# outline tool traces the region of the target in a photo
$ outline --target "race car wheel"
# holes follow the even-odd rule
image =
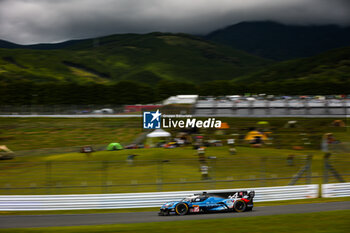
[[[243,212],[245,211],[247,207],[245,202],[242,200],[236,200],[234,204],[234,207],[235,211],[239,212]]]
[[[185,215],[187,214],[189,209],[187,204],[183,203],[180,203],[176,205],[175,210],[178,215]]]

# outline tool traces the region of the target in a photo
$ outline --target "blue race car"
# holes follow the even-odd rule
[[[163,216],[173,214],[181,215],[185,215],[191,213],[200,213],[217,212],[234,211],[238,212],[251,211],[253,208],[253,199],[255,195],[255,191],[236,191],[238,192],[222,193],[208,193],[204,192],[200,194],[195,194],[191,196],[185,198],[180,201],[176,201],[165,203],[160,209],[159,215]]]

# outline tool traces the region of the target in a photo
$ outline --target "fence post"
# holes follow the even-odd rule
[[[51,161],[47,161],[45,164],[46,170],[46,179],[47,193],[49,194],[51,193],[52,179],[52,163]]]
[[[108,161],[103,161],[102,164],[102,180],[101,185],[102,189],[102,193],[108,193],[108,183],[107,185],[108,177],[108,170],[109,166],[108,165]]]
[[[217,113],[217,109],[218,111],[217,107],[218,109],[218,100],[214,100],[213,104],[212,115],[216,115]]]
[[[248,115],[254,115],[254,101],[249,100],[248,104],[249,102],[248,107]]]
[[[157,189],[160,193],[162,191],[163,175],[163,162],[164,161],[160,160],[158,162],[158,167],[157,171],[158,169],[157,182]]]
[[[208,158],[211,162],[211,174],[209,174],[209,177],[211,177],[212,183],[212,189],[216,189],[216,181],[217,183],[216,174],[216,163],[217,165],[216,160],[217,158],[214,156],[208,156]]]
[[[271,115],[270,100],[265,100],[265,114],[267,115]]]
[[[307,176],[306,174],[306,184],[310,184],[312,183],[311,178],[312,180],[312,159],[313,155],[309,154],[311,155],[307,155],[307,162],[306,166],[307,166],[306,170],[307,168],[306,172]]]
[[[303,174],[306,173],[306,184],[310,184],[311,182],[311,175],[312,177],[311,169],[312,159],[312,155],[307,155],[306,160],[306,162],[305,166],[303,166],[293,178],[290,182],[289,185],[294,185],[301,177],[302,179]]]
[[[194,115],[195,115],[196,111],[196,107],[198,102],[198,99],[196,99],[191,108],[189,114]]]
[[[265,186],[266,184],[266,162],[267,158],[266,157],[262,157],[261,160],[261,167],[260,174],[261,186]]]
[[[331,153],[326,153],[324,156],[324,181],[325,185],[327,182],[328,184],[329,172],[331,172],[339,182],[345,182],[345,181],[342,177],[331,164],[329,160]]]
[[[310,113],[310,108],[309,103],[307,99],[305,99],[304,102],[305,115],[309,115]]]
[[[287,99],[284,100],[285,111],[286,115],[290,115],[291,111],[291,107],[289,103],[289,100]]]
[[[324,103],[325,111],[326,116],[328,114],[330,114],[329,103],[327,99],[326,99]]]
[[[344,111],[344,115],[347,115],[347,104],[346,99],[343,99],[342,102],[343,107]]]
[[[237,111],[237,104],[233,99],[232,102],[232,106],[231,111],[232,109],[232,115],[236,115]]]
[[[324,163],[323,178],[323,183],[326,184],[328,183],[328,165],[329,161],[330,153],[326,153],[324,156]]]

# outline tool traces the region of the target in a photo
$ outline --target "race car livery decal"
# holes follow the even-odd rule
[[[231,200],[227,200],[229,201],[226,201],[226,204],[228,208],[233,208],[234,204],[235,203]]]
[[[198,205],[194,205],[193,208],[193,212],[200,212],[200,209]]]

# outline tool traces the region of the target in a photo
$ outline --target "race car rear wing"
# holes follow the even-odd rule
[[[220,197],[226,199],[235,197],[236,198],[242,198],[244,197],[248,199],[253,199],[255,195],[255,191],[251,191],[243,190],[242,191],[228,192],[223,192],[207,193],[207,195],[211,196],[215,196]]]

